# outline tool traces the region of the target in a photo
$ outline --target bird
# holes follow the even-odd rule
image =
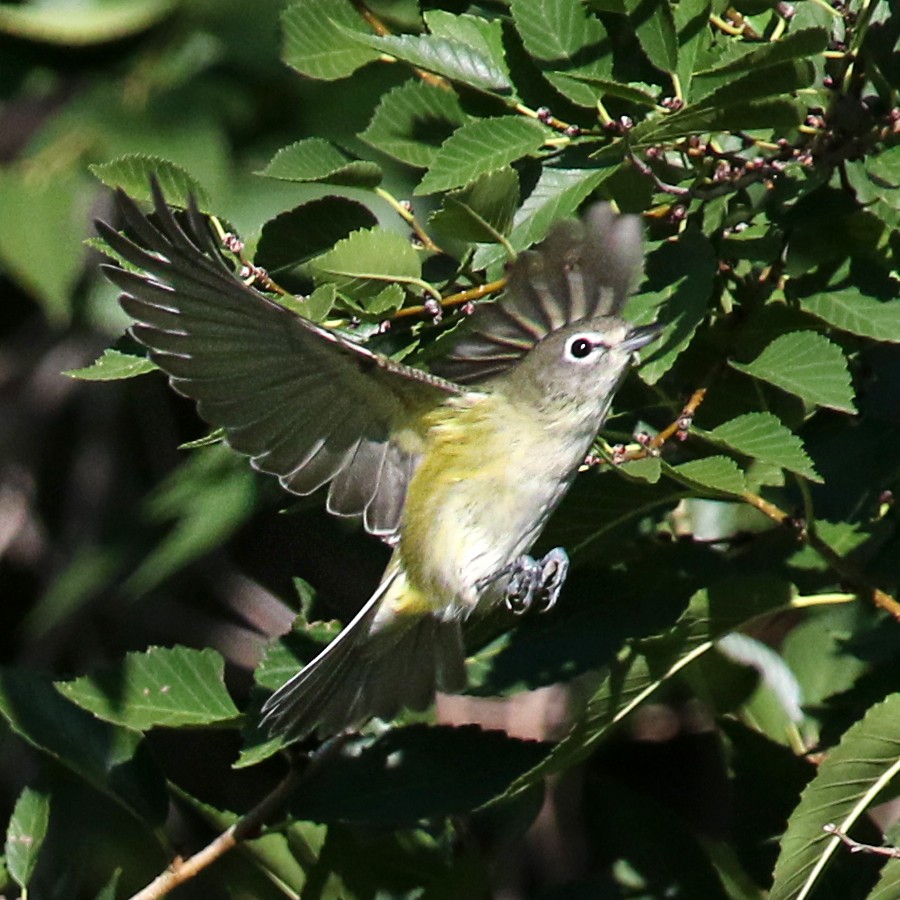
[[[558,220],[537,248],[521,252],[509,267],[505,291],[496,301],[480,303],[460,327],[451,351],[425,369],[398,362],[318,323],[246,283],[225,256],[209,222],[192,199],[176,216],[155,179],[151,180],[152,218],[121,188],[116,191],[121,230],[98,220],[97,231],[121,261],[101,266],[120,291],[119,302],[132,321],[130,331],[179,393],[196,401],[199,414],[258,470],[275,475],[286,490],[304,496],[328,485],[326,507],[333,515],[354,517],[394,549],[382,578],[369,600],[326,647],[267,699],[261,726],[285,742],[328,737],[359,728],[374,717],[388,721],[404,710],[424,710],[438,691],[458,693],[467,685],[462,627],[468,618],[504,603],[515,612],[550,609],[558,599],[570,563],[563,547],[534,560],[528,553],[574,479],[609,412],[612,400],[637,354],[660,334],[658,325],[633,327],[620,313],[642,272],[642,229],[638,216],[617,214],[608,203],[594,202],[581,217]]]

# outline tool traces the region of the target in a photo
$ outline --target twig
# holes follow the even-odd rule
[[[441,300],[439,311],[445,310],[481,299],[487,295],[498,292],[504,288],[507,280],[503,278],[447,296]],[[421,305],[402,308],[397,311],[392,318],[401,318],[419,315],[435,315],[435,310],[430,306]]]
[[[200,851],[186,859],[177,859],[162,873],[143,889],[132,896],[129,900],[157,900],[178,886],[189,880],[259,829],[284,803],[304,774],[300,768],[292,768],[286,778],[255,807]]]
[[[823,826],[823,831],[836,837],[846,846],[849,848],[851,853],[864,853],[888,857],[894,859],[900,859],[900,849],[893,847],[888,847],[878,846],[862,843],[851,838],[846,834],[836,825],[832,823],[828,823]]]

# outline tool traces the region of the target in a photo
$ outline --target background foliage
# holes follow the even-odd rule
[[[189,193],[246,242],[242,254],[302,298],[298,308],[400,356],[432,360],[472,296],[502,277],[505,261],[594,196],[645,217],[646,276],[627,313],[635,323],[661,321],[664,336],[620,394],[605,439],[541,542],[567,546],[575,567],[558,608],[544,618],[497,618],[470,633],[472,696],[516,698],[500,709],[475,699],[439,707],[439,713],[318,749],[277,822],[176,891],[182,897],[536,896],[741,898],[900,897],[900,862],[847,852],[828,822],[866,842],[897,841],[891,803],[899,757],[896,484],[900,478],[900,304],[898,288],[900,22],[886,0],[772,2],[708,0],[519,0],[479,3],[296,1],[120,0],[114,3],[0,4],[0,282],[3,294],[2,395],[2,794],[8,813],[3,892],[38,897],[125,897],[233,823],[280,785],[286,761],[254,727],[260,700],[337,629],[376,582],[386,551],[308,501],[294,502],[207,435],[189,404],[173,396],[126,337],[112,288],[98,277],[89,219],[113,216],[107,184],[146,197],[148,173],[156,171],[173,202]],[[502,721],[509,733],[460,724]]]

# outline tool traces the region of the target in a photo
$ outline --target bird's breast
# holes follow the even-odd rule
[[[430,414],[423,458],[409,486],[400,538],[400,554],[411,582],[445,614],[464,614],[478,602],[478,584],[528,551],[568,487],[594,434],[575,434],[571,428],[554,425],[494,394],[466,394]]]

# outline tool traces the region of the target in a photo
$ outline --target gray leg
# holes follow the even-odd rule
[[[533,608],[541,612],[545,612],[552,608],[557,601],[569,567],[568,556],[563,548],[554,548],[538,561],[529,556],[521,556],[513,563],[505,567],[478,586],[481,588],[501,577],[509,576],[506,591],[505,601],[508,608],[516,614],[522,614]]]

